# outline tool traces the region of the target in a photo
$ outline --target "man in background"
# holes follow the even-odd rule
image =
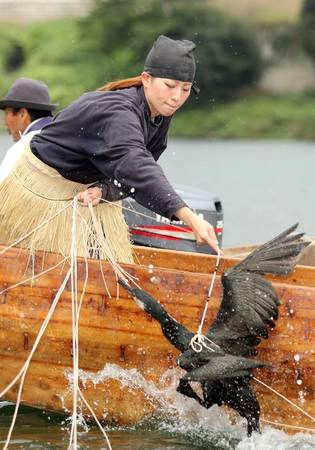
[[[57,104],[52,104],[47,86],[43,81],[26,78],[18,78],[13,84],[9,90],[6,97],[0,101],[0,109],[4,110],[5,119],[5,123],[9,133],[15,142],[19,140],[23,134],[27,134],[28,132],[41,129],[52,121],[52,111],[56,108]]]
[[[11,147],[6,154],[0,166],[0,181],[2,181],[10,171],[20,156],[24,146],[19,142],[24,136],[38,132],[45,126],[53,121],[52,113],[55,109],[57,105],[52,103],[47,85],[43,81],[26,78],[19,78],[12,85],[4,99],[0,100],[0,109],[4,110],[4,114],[5,124],[9,133],[12,137],[16,144]]]

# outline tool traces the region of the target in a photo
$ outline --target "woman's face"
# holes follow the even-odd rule
[[[188,82],[179,81],[171,79],[154,77],[146,72],[142,72],[142,80],[145,94],[151,113],[151,117],[155,117],[159,115],[166,116],[171,116],[183,105],[190,95],[192,83]]]

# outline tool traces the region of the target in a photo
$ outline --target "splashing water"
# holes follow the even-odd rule
[[[202,407],[195,401],[179,394],[176,390],[180,369],[171,369],[165,372],[161,380],[160,387],[146,380],[138,370],[134,369],[126,370],[115,364],[106,364],[104,369],[96,373],[80,371],[80,379],[83,383],[92,383],[96,385],[109,379],[114,379],[120,382],[123,387],[142,390],[149,400],[159,405],[158,409],[148,418],[135,426],[130,427],[105,427],[114,450],[301,450],[313,450],[315,446],[315,436],[301,433],[294,435],[289,435],[282,431],[269,427],[264,427],[261,434],[254,433],[251,437],[247,437],[246,430],[246,420],[238,418],[233,425],[225,410],[215,405],[208,410]],[[71,420],[53,413],[40,411],[25,407],[21,407],[21,413],[9,448],[15,449],[60,450],[65,449],[68,442],[68,434],[71,427]],[[80,430],[78,434],[79,449],[108,450],[95,424],[87,423],[81,415],[78,420]],[[8,402],[0,402],[0,445],[3,444],[14,405]],[[69,371],[67,375],[70,387],[72,383],[72,376]]]
[[[147,446],[140,449],[177,449],[184,450],[188,449],[253,450],[310,450],[315,448],[315,436],[301,433],[294,435],[289,435],[282,431],[269,427],[264,427],[261,434],[254,433],[251,437],[247,437],[245,420],[241,418],[236,419],[233,425],[224,409],[215,405],[207,410],[193,400],[183,396],[176,391],[180,369],[170,369],[163,374],[160,387],[145,379],[137,369],[124,369],[114,364],[106,364],[104,369],[96,373],[80,371],[80,378],[82,383],[91,382],[95,385],[108,379],[114,379],[120,382],[122,386],[132,389],[141,389],[150,401],[155,401],[159,405],[156,411],[151,416],[134,427],[110,428],[112,430],[118,430],[123,433],[130,432],[144,434],[159,436],[161,440],[161,435],[184,440],[187,445],[165,447]]]

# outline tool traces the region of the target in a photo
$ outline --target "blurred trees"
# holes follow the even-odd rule
[[[111,80],[137,75],[142,71],[145,58],[154,41],[161,33],[176,39],[190,39],[196,43],[195,55],[197,64],[196,80],[201,90],[199,98],[191,97],[188,107],[196,103],[206,105],[220,99],[232,98],[241,88],[254,85],[259,78],[262,66],[260,52],[255,42],[255,31],[224,13],[210,8],[207,0],[99,0],[94,11],[87,17],[80,19],[65,19],[44,23],[35,23],[27,27],[14,26],[9,24],[0,28],[0,76],[2,80],[0,93],[4,94],[15,79],[20,76],[42,79],[49,85],[53,99],[63,107],[85,91],[95,89]]]
[[[219,98],[226,98],[242,87],[254,84],[260,76],[262,65],[259,49],[251,31],[241,23],[216,10],[210,8],[207,0],[104,0],[98,2],[97,7],[89,17],[81,21],[82,42],[90,54],[94,54],[98,64],[98,77],[97,82],[100,86],[106,81],[133,76],[141,73],[146,55],[159,34],[164,34],[175,39],[190,39],[197,44],[195,55],[197,63],[197,69],[196,80],[201,90],[199,102],[207,103]]]
[[[314,61],[315,63],[315,0],[304,0],[301,12],[301,30],[302,40],[304,48]]]
[[[187,137],[244,138],[276,138],[315,139],[314,125],[314,93],[288,93],[275,97],[260,90],[257,97],[241,87],[254,86],[261,69],[260,51],[255,42],[258,36],[259,47],[263,52],[265,64],[273,64],[289,56],[288,60],[299,63],[300,36],[296,32],[296,24],[285,24],[281,22],[264,26],[251,22],[251,13],[243,19],[253,26],[249,27],[223,13],[209,8],[208,0],[103,0],[98,3],[97,8],[90,16],[83,19],[66,18],[45,22],[38,22],[23,26],[11,23],[2,23],[0,29],[0,98],[4,96],[16,77],[25,76],[44,80],[49,86],[52,99],[63,108],[84,92],[93,90],[110,80],[132,76],[141,72],[145,57],[157,36],[164,33],[174,38],[184,38],[196,41],[197,81],[201,89],[200,97],[197,102],[193,96],[175,117],[172,128],[174,135]],[[310,54],[314,55],[315,36],[314,15],[314,0],[304,1],[302,29]],[[221,98],[233,99],[236,101],[213,102]]]

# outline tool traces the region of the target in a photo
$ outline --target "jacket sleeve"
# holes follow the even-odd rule
[[[143,125],[139,113],[133,104],[116,105],[104,122],[103,136],[104,140],[104,149],[93,152],[89,159],[105,176],[114,187],[119,189],[122,194],[120,199],[126,195],[131,196],[139,203],[145,207],[167,218],[175,217],[175,212],[186,204],[169,183],[162,169],[145,146]]]
[[[102,199],[105,200],[112,202],[118,201],[128,197],[131,195],[125,193],[122,189],[116,186],[115,186],[113,182],[107,178],[104,178],[91,185],[90,187],[98,187],[101,189],[102,193]]]

